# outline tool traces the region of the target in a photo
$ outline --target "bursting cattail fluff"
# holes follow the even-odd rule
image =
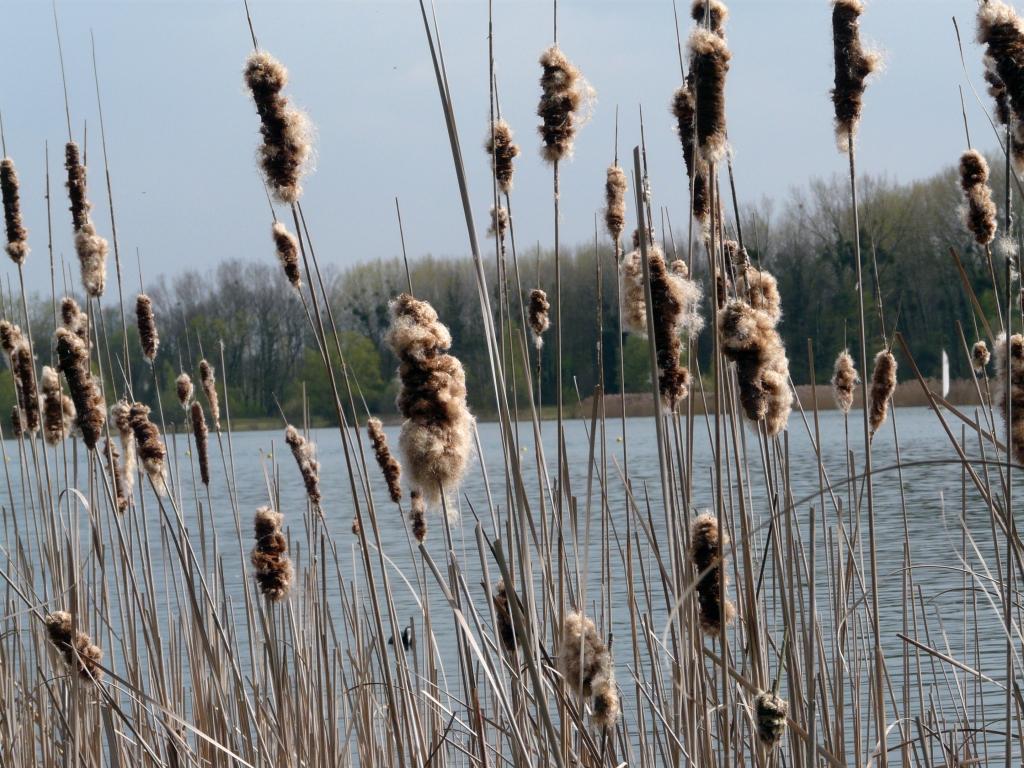
[[[62,655],[67,665],[79,673],[82,678],[96,682],[101,679],[103,674],[99,666],[103,654],[101,649],[93,643],[88,635],[81,631],[75,630],[71,614],[65,611],[56,611],[47,615],[44,620],[49,640]]]
[[[28,234],[23,222],[20,203],[19,180],[12,158],[3,158],[0,162],[0,191],[2,198],[7,241],[6,250],[13,262],[18,265],[23,264],[30,250],[28,244]]]
[[[18,326],[5,321],[0,321],[0,344],[8,354],[15,386],[17,400],[20,411],[20,427],[30,432],[35,432],[40,427],[40,405],[37,393],[34,360],[27,340]]]
[[[509,218],[507,210],[502,206],[494,207],[493,205],[490,210],[490,225],[488,229],[488,235],[492,237],[496,235],[503,241],[509,224]]]
[[[143,293],[137,296],[136,305],[136,315],[141,347],[144,355],[150,362],[154,361],[159,345],[159,338],[151,299],[147,294]]]
[[[698,574],[698,580],[695,588],[697,595],[701,628],[708,635],[717,635],[723,624],[728,624],[732,621],[735,611],[733,604],[722,594],[722,585],[728,583],[723,567],[726,547],[728,543],[728,536],[720,531],[717,518],[713,514],[704,513],[697,516],[691,524],[689,554]]]
[[[311,153],[308,120],[302,112],[294,108],[282,93],[288,78],[287,69],[267,52],[257,51],[248,58],[244,73],[246,84],[250,90],[260,118],[263,141],[259,151],[259,160],[267,181],[277,199],[284,203],[295,203],[302,193],[301,179]]]
[[[202,407],[198,401],[192,401],[190,409],[190,414],[193,434],[196,446],[197,458],[200,470],[200,478],[203,484],[208,486],[210,482],[208,447],[208,429]]]
[[[876,53],[865,50],[860,39],[859,18],[863,11],[862,0],[833,0],[833,10],[832,19],[835,69],[834,87],[831,94],[835,110],[835,128],[838,145],[842,151],[848,151],[850,141],[855,134],[860,120],[866,78],[878,68],[881,60]]]
[[[12,406],[10,423],[12,434],[14,438],[21,438],[24,434],[24,421],[20,407],[16,405]]]
[[[510,599],[503,580],[499,580],[495,587],[492,600],[497,624],[497,632],[503,646],[508,653],[514,653],[516,646],[516,636],[511,615]]]
[[[1011,155],[1018,169],[1024,166],[1024,126],[1021,121],[1024,116],[1024,22],[1011,6],[999,0],[988,0],[980,5],[977,17],[977,41],[986,47],[985,57],[986,79],[989,84],[989,93],[996,99],[996,117],[1000,123],[1011,128]]]
[[[139,459],[147,475],[151,481],[157,493],[162,495],[165,491],[165,467],[166,449],[160,435],[159,428],[149,419],[150,407],[136,401],[130,408],[129,417]]]
[[[721,335],[723,355],[735,364],[740,393],[740,402],[746,416],[752,422],[764,421],[767,434],[772,437],[785,429],[792,405],[792,393],[788,383],[789,367],[783,344],[776,327],[781,317],[781,304],[775,278],[766,271],[748,268],[737,283],[737,297],[726,301],[718,313],[718,328]]]
[[[321,500],[319,481],[320,464],[315,457],[315,445],[303,436],[292,426],[288,425],[285,432],[285,439],[296,461],[305,486],[307,495],[310,501],[314,506],[319,507]]]
[[[301,286],[301,274],[299,262],[299,244],[297,239],[281,221],[275,221],[272,226],[272,235],[275,245],[276,252],[286,277],[291,285],[298,290]]]
[[[593,99],[593,91],[577,69],[556,45],[552,45],[539,57],[543,72],[540,82],[542,93],[536,114],[543,120],[539,130],[543,142],[542,155],[549,162],[556,162],[571,157],[576,130],[587,115],[581,113]]]
[[[287,552],[288,546],[282,529],[283,515],[269,507],[264,506],[257,510],[254,521],[255,538],[256,542],[251,555],[251,561],[255,571],[255,579],[262,594],[270,601],[277,602],[283,599],[289,591],[293,576],[293,567]]]
[[[646,297],[643,278],[642,257],[638,247],[626,254],[619,265],[620,295],[620,312],[624,328],[631,332],[642,335],[646,334],[647,330],[646,321]]]
[[[94,449],[102,431],[106,417],[106,409],[101,390],[94,379],[90,368],[88,347],[79,335],[65,327],[57,328],[57,347],[58,369],[65,377],[77,417],[77,425],[82,433],[84,443],[89,450]]]
[[[727,144],[725,105],[725,82],[731,55],[722,37],[706,29],[698,28],[692,32],[688,44],[691,64],[690,71],[695,110],[694,115],[697,150],[705,162],[712,163],[718,161],[724,155]]]
[[[70,435],[76,415],[75,407],[72,400],[62,392],[57,371],[49,366],[43,366],[40,384],[41,388],[43,425],[43,432],[44,438],[49,445],[56,445]]]
[[[61,319],[66,329],[72,332],[79,337],[88,348],[90,344],[88,332],[88,317],[81,309],[75,300],[69,297],[63,297],[61,304]]]
[[[186,373],[182,372],[176,379],[176,392],[179,402],[183,409],[188,409],[193,398],[194,394],[194,386],[191,377]]]
[[[77,144],[73,141],[66,144],[65,157],[65,166],[67,173],[67,186],[70,202],[76,252],[79,258],[82,283],[89,296],[98,297],[104,292],[106,273],[106,259],[109,247],[107,241],[97,233],[90,216],[91,204],[87,197],[87,171],[80,159]]]
[[[991,354],[984,340],[979,340],[972,346],[972,365],[976,373],[980,375],[986,370],[991,358]]]
[[[411,531],[417,542],[421,543],[425,540],[427,531],[426,510],[425,501],[423,495],[419,491],[414,489],[410,494],[410,507],[409,518]]]
[[[123,473],[120,463],[121,453],[110,439],[105,439],[102,451],[112,483],[115,504],[118,511],[123,512],[127,510],[130,504],[129,497],[125,492],[123,480]]]
[[[593,697],[594,716],[600,725],[611,725],[617,720],[619,709],[618,696],[615,685],[612,657],[605,643],[599,635],[592,620],[573,610],[566,615],[563,625],[558,660],[558,667],[569,689],[581,692],[584,697]]]
[[[438,320],[437,313],[430,304],[403,293],[390,303],[391,323],[386,340],[400,362],[399,375],[401,386],[396,405],[406,419],[402,426],[400,441],[405,466],[415,487],[429,500],[438,501],[442,493],[458,485],[468,462],[474,420],[466,404],[465,372],[459,360],[447,352],[453,343],[448,328]]]
[[[543,335],[550,327],[550,304],[546,292],[539,288],[531,289],[529,300],[528,320],[536,349],[540,350],[543,345]]]
[[[775,748],[781,741],[785,731],[789,707],[787,702],[774,693],[767,691],[763,691],[755,698],[754,705],[755,726],[759,740],[770,750]]]
[[[486,152],[491,155],[496,179],[500,191],[507,193],[512,189],[514,169],[513,162],[521,150],[513,141],[511,128],[507,122],[499,119],[493,122],[491,132],[488,136],[485,145]]]
[[[1005,334],[1000,334],[995,343],[995,353],[997,374],[995,378],[1000,411],[1005,419],[1008,397],[1011,411],[1010,440],[1013,450],[1014,457],[1017,463],[1024,463],[1024,336],[1015,333],[1011,336],[1008,345]],[[1007,368],[1009,368],[1010,390],[1006,391]]]
[[[688,304],[693,304],[695,299],[690,293],[695,289],[698,293],[695,300],[699,301],[699,289],[696,284],[682,278],[670,271],[659,247],[652,244],[649,254],[649,268],[651,284],[652,310],[654,321],[654,335],[658,372],[659,390],[664,401],[671,409],[688,396],[689,372],[680,362],[682,346],[680,336]]]
[[[677,122],[676,130],[682,147],[685,166],[692,189],[691,214],[703,227],[708,225],[710,213],[710,205],[708,179],[709,168],[706,161],[694,151],[695,143],[695,120],[696,114],[693,93],[689,82],[681,85],[673,97],[672,110]]]
[[[402,499],[402,494],[400,481],[401,475],[401,468],[398,462],[391,453],[381,421],[375,417],[367,420],[367,429],[378,465],[383,473],[389,491],[389,495],[392,501],[397,504]]]
[[[201,384],[207,400],[215,430],[220,432],[220,414],[219,401],[216,386],[215,368],[205,359],[199,363]]]
[[[615,163],[607,169],[605,192],[606,207],[605,212],[605,222],[608,233],[614,242],[618,243],[624,230],[626,209],[625,202],[625,195],[627,188],[627,179],[624,170]]]
[[[848,415],[853,404],[855,387],[860,381],[853,359],[846,349],[837,356],[834,366],[833,376],[831,382],[835,402],[839,410]]]
[[[997,212],[989,184],[989,166],[984,157],[975,150],[969,150],[960,157],[960,181],[965,197],[965,209],[964,214],[965,224],[979,245],[984,246],[992,242],[995,236],[997,225]]]
[[[126,498],[132,498],[136,473],[136,459],[137,455],[135,433],[132,425],[131,412],[131,404],[125,399],[121,399],[111,407],[111,416],[113,423],[119,434],[123,458],[121,466],[121,484],[123,493]]]
[[[699,26],[707,23],[711,31],[720,36],[724,37],[724,27],[729,15],[727,7],[719,0],[694,0],[691,7],[691,17]]]
[[[896,375],[897,369],[897,363],[895,358],[889,350],[883,348],[875,357],[869,396],[869,413],[870,433],[872,437],[884,423],[887,417],[890,398],[895,390],[897,381]]]

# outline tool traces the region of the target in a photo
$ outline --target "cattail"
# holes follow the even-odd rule
[[[853,404],[855,387],[860,381],[853,359],[847,350],[843,350],[836,358],[833,375],[831,381],[834,399],[837,406],[844,414],[848,414]]]
[[[403,293],[390,303],[391,325],[387,335],[388,344],[400,361],[399,374],[402,386],[396,404],[406,420],[402,426],[400,445],[414,487],[421,491],[427,500],[438,501],[443,492],[458,485],[468,462],[474,420],[466,404],[465,371],[458,359],[447,353],[452,342],[448,328],[439,321],[436,312],[430,304]]]
[[[642,259],[640,251],[634,247],[634,250],[626,254],[619,265],[620,295],[621,306],[620,311],[624,328],[631,332],[642,335],[646,334],[646,298],[643,278]]]
[[[142,403],[136,402],[131,405],[130,412],[130,421],[136,444],[138,456],[147,475],[151,481],[157,493],[162,495],[165,491],[165,467],[166,449],[161,439],[158,427],[149,418],[150,408]]]
[[[702,25],[708,23],[710,31],[724,38],[724,27],[729,15],[727,7],[719,0],[694,0],[691,7],[691,16],[693,20]]]
[[[79,337],[88,349],[90,345],[90,341],[88,333],[88,318],[87,313],[83,312],[75,300],[70,297],[63,297],[61,304],[61,315],[62,321],[66,329],[72,332]]]
[[[314,506],[319,507],[321,500],[321,494],[319,486],[319,478],[320,466],[315,457],[315,446],[298,432],[293,426],[288,425],[285,432],[285,439],[296,461],[305,485],[308,498]]]
[[[194,394],[194,386],[191,378],[187,373],[183,372],[176,378],[176,391],[179,402],[183,409],[188,410]]]
[[[409,515],[411,530],[414,537],[417,541],[421,543],[425,540],[427,531],[426,514],[426,509],[424,497],[419,491],[414,489],[410,494],[410,510]]]
[[[131,405],[126,399],[121,399],[111,407],[111,416],[113,423],[119,434],[122,452],[124,460],[121,466],[121,481],[122,489],[126,498],[132,498],[136,474],[136,441],[131,416]]]
[[[193,434],[195,440],[201,480],[203,484],[208,486],[210,482],[209,460],[208,453],[208,429],[202,407],[198,401],[192,401],[190,411]]]
[[[512,189],[513,175],[514,171],[513,160],[519,154],[520,149],[513,141],[511,128],[507,122],[499,119],[492,123],[491,132],[486,139],[485,148],[492,158],[495,175],[500,191],[507,193]]]
[[[689,371],[680,364],[681,350],[680,332],[687,304],[693,302],[686,289],[697,285],[679,277],[669,271],[660,248],[653,244],[649,254],[649,266],[659,387],[663,399],[671,410],[688,395]]]
[[[552,45],[539,57],[543,72],[540,82],[542,93],[537,112],[542,121],[539,131],[543,141],[542,153],[545,160],[554,163],[571,156],[576,132],[584,116],[579,114],[593,98],[593,92],[579,71],[556,45]]]
[[[82,678],[96,682],[102,678],[103,672],[98,666],[103,655],[101,648],[92,643],[90,636],[74,629],[71,614],[64,611],[57,611],[47,615],[44,620],[50,641],[63,656],[67,665],[78,672]]]
[[[863,11],[862,0],[833,0],[833,13],[832,18],[835,68],[834,88],[831,93],[835,111],[835,128],[838,145],[842,151],[847,151],[851,140],[856,132],[860,118],[866,78],[879,67],[880,61],[878,54],[865,50],[861,43],[859,29],[859,18]]]
[[[695,105],[696,147],[704,161],[711,163],[716,162],[724,155],[727,143],[725,107],[725,82],[731,56],[724,40],[718,35],[706,29],[698,28],[692,32],[688,43],[691,60],[690,74]]]
[[[281,221],[275,221],[272,226],[272,235],[275,245],[277,255],[282,266],[286,277],[292,286],[298,290],[301,286],[301,274],[299,262],[299,244],[297,238],[289,232],[286,226]]]
[[[106,417],[106,409],[101,390],[92,376],[87,345],[75,332],[65,327],[56,330],[57,344],[58,370],[64,374],[77,417],[77,425],[81,431],[86,447],[91,450],[95,448],[102,431]]]
[[[710,205],[708,177],[709,169],[705,160],[694,152],[695,128],[695,120],[696,116],[693,92],[689,83],[684,83],[675,93],[672,105],[672,111],[677,121],[677,133],[682,147],[685,165],[692,188],[691,212],[693,217],[705,227],[709,223]]]
[[[136,315],[141,347],[144,355],[150,362],[154,361],[159,345],[159,338],[151,299],[147,294],[143,293],[137,296],[136,305]]]
[[[23,222],[20,205],[19,181],[12,158],[3,158],[0,162],[0,191],[2,198],[7,239],[6,251],[15,264],[22,265],[30,251],[27,238],[28,234]]]
[[[16,405],[12,406],[11,419],[11,429],[14,438],[21,438],[24,434],[24,421],[22,417],[22,412],[20,407]]]
[[[792,393],[789,386],[788,359],[776,327],[781,317],[781,304],[775,278],[766,271],[748,268],[737,284],[737,298],[725,301],[725,305],[718,311],[718,328],[722,338],[722,353],[735,364],[740,392],[740,402],[748,419],[758,423],[763,419],[768,436],[773,436],[785,429],[792,406]]]
[[[602,679],[594,684],[594,694],[592,704],[594,724],[604,728],[613,727],[618,720],[621,713],[620,699],[613,677]]]
[[[287,69],[267,52],[257,51],[248,58],[244,73],[246,83],[252,94],[261,122],[262,144],[259,151],[260,164],[275,197],[282,203],[296,203],[302,192],[300,182],[311,153],[310,132],[306,116],[292,106],[282,92],[287,83]]]
[[[785,731],[789,707],[787,702],[772,692],[762,691],[755,699],[754,703],[756,732],[760,741],[770,750],[775,748],[781,741]]]
[[[976,373],[980,375],[984,372],[988,365],[991,358],[991,354],[984,340],[979,340],[973,345],[972,352],[972,364]]]
[[[712,636],[719,633],[723,624],[728,624],[732,621],[735,611],[733,604],[722,595],[722,585],[728,583],[723,566],[726,547],[728,543],[728,536],[720,531],[716,516],[707,512],[695,517],[691,525],[689,555],[697,571],[698,579],[696,586],[701,627],[705,633]]]
[[[618,243],[624,230],[626,209],[625,200],[625,195],[627,188],[627,179],[624,170],[615,163],[607,169],[605,192],[606,205],[605,212],[605,221],[607,230],[613,242]]]
[[[1000,410],[1005,418],[1007,396],[1011,411],[1010,440],[1017,463],[1024,463],[1024,336],[1013,333],[1008,346],[1005,334],[1000,334],[995,343],[995,353],[997,374],[996,379],[997,394],[1001,403]],[[1006,390],[1007,369],[1009,365],[1010,389],[1008,394]]]
[[[550,327],[550,304],[546,292],[539,288],[531,289],[529,300],[528,320],[536,349],[540,350],[543,345],[543,335]]]
[[[401,474],[401,467],[390,451],[381,421],[375,417],[367,420],[367,429],[373,448],[376,460],[385,478],[391,500],[396,504],[400,502],[402,495],[400,480]]]
[[[20,411],[21,428],[30,432],[38,431],[40,424],[40,405],[37,393],[34,360],[27,340],[23,335],[19,327],[6,321],[0,321],[0,344],[8,354],[15,386],[17,400]]]
[[[83,229],[89,220],[91,204],[87,198],[87,182],[86,169],[80,159],[78,145],[72,141],[66,144],[65,151],[65,168],[67,172],[67,179],[66,186],[68,190],[73,227],[73,231],[77,233]]]
[[[201,384],[207,400],[215,430],[219,432],[221,427],[220,422],[220,413],[218,396],[216,386],[215,369],[205,358],[199,362]]]
[[[49,366],[43,366],[41,379],[43,430],[44,438],[49,445],[56,445],[70,435],[76,415],[76,411],[73,400],[62,392],[57,371]]]
[[[503,241],[509,224],[509,218],[507,210],[501,206],[496,207],[491,206],[490,215],[491,222],[488,231],[488,235],[492,237],[496,235]]]
[[[111,479],[116,507],[119,512],[125,512],[129,505],[129,496],[125,492],[123,480],[124,475],[120,465],[121,455],[116,446],[107,438],[104,442],[103,453]]]
[[[583,696],[589,698],[593,693],[594,683],[611,674],[612,662],[611,655],[605,643],[598,634],[593,621],[576,611],[571,611],[565,617],[563,625],[558,657],[558,667],[569,689],[582,692]]]
[[[255,579],[262,594],[270,601],[277,602],[287,596],[293,576],[293,567],[287,553],[287,541],[282,531],[283,515],[269,507],[264,506],[257,510],[254,521],[255,537],[256,543],[251,555],[251,561],[255,570]]]
[[[354,536],[358,536],[361,531],[361,524],[358,517],[354,516],[351,522],[351,532]]]
[[[80,161],[78,148],[76,142],[69,142],[66,146],[65,163],[68,179],[66,184],[69,194],[76,252],[79,259],[81,276],[84,288],[90,297],[100,297],[104,291],[106,274],[106,262],[109,246],[106,240],[97,234],[90,216],[91,203],[87,200],[87,174],[85,166]]]
[[[1024,23],[1013,8],[1000,0],[988,0],[979,7],[977,19],[977,41],[985,47],[986,79],[989,83],[989,91],[996,100],[996,116],[1001,124],[1011,126],[1013,130],[1014,160],[1019,163],[1023,158],[1019,147],[1024,138],[1024,126],[1020,125],[1024,113]]]
[[[897,381],[896,377],[897,365],[896,359],[888,349],[882,349],[875,357],[869,396],[869,413],[870,433],[872,437],[884,423],[888,413],[889,401],[896,387]]]
[[[997,225],[997,212],[989,184],[989,166],[984,157],[975,150],[969,150],[960,157],[960,182],[966,198],[965,223],[979,245],[984,246],[992,242],[995,236]]]
[[[516,649],[516,636],[511,616],[509,597],[503,580],[499,580],[495,587],[492,601],[494,606],[498,635],[505,650],[509,653],[514,653]]]

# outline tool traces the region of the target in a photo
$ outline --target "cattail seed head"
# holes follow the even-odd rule
[[[991,354],[984,340],[979,340],[973,345],[972,352],[972,365],[976,373],[980,375],[986,370],[991,358]]]
[[[302,193],[301,180],[311,154],[310,130],[306,116],[292,106],[282,92],[287,82],[287,69],[267,52],[257,51],[247,59],[244,78],[254,100],[261,122],[262,144],[259,151],[259,161],[268,183],[279,202],[296,203]]]
[[[960,157],[960,178],[966,204],[964,213],[965,223],[979,245],[984,246],[992,242],[995,237],[997,226],[997,211],[988,182],[989,178],[989,167],[984,157],[975,150],[969,150]]]
[[[690,73],[696,109],[694,117],[696,130],[696,146],[702,158],[709,163],[717,162],[724,155],[727,145],[725,105],[725,82],[731,56],[723,38],[711,31],[699,28],[692,32],[688,43],[691,60]]]
[[[95,298],[102,296],[105,287],[106,271],[106,260],[108,253],[108,241],[97,234],[90,220],[76,233],[74,242],[80,265],[80,270],[83,286],[88,295]]]
[[[165,491],[165,467],[166,449],[160,435],[159,429],[149,418],[150,408],[142,403],[136,402],[131,405],[129,417],[137,448],[138,456],[147,475],[151,481],[157,493],[162,495]]]
[[[677,122],[676,130],[683,150],[684,161],[692,188],[691,212],[693,217],[703,226],[708,226],[710,214],[710,203],[708,179],[709,169],[705,159],[694,152],[695,134],[695,121],[696,115],[693,92],[689,83],[684,83],[676,92],[673,99],[672,110]]]
[[[41,380],[43,427],[44,438],[49,445],[56,445],[70,435],[76,415],[75,407],[70,397],[63,394],[57,371],[49,366],[43,366]]]
[[[215,430],[220,432],[220,414],[219,401],[216,386],[215,368],[204,358],[199,363],[201,384],[207,400]]]
[[[539,288],[531,289],[529,300],[528,320],[536,349],[540,350],[543,345],[543,335],[550,327],[550,304],[546,292]]]
[[[719,0],[694,0],[691,7],[691,18],[700,25],[708,23],[710,31],[724,38],[724,27],[729,15],[727,7]]]
[[[188,410],[194,395],[194,386],[191,378],[187,373],[183,372],[176,378],[176,391],[179,402],[183,409]]]
[[[1000,334],[995,343],[996,377],[996,395],[1000,403],[999,409],[1005,419],[1007,400],[1008,398],[1011,411],[1010,439],[1016,463],[1024,463],[1024,337],[1020,334],[1012,334],[1008,344],[1005,334]],[[1010,379],[1008,393],[1006,387],[1007,372]]]
[[[21,425],[25,430],[33,433],[40,428],[40,404],[37,391],[34,360],[27,340],[16,326],[8,324],[8,327],[0,327],[0,339],[8,352],[21,418]]]
[[[712,513],[702,513],[691,522],[689,555],[697,571],[697,582],[696,589],[701,627],[705,633],[712,636],[719,633],[723,624],[729,624],[734,617],[735,609],[733,605],[722,593],[722,585],[728,583],[727,574],[723,569],[726,547],[729,540],[727,535],[720,531],[717,518]]]
[[[869,395],[869,420],[871,437],[875,434],[885,421],[888,413],[889,401],[896,387],[897,380],[896,376],[897,368],[896,359],[888,349],[881,349],[875,358]]]
[[[581,691],[583,696],[588,698],[593,695],[594,684],[612,675],[612,662],[611,655],[605,643],[598,633],[592,620],[576,611],[571,611],[564,618],[558,655],[558,668],[570,690]]]
[[[210,482],[208,447],[208,429],[202,407],[198,401],[191,401],[190,414],[200,472],[200,478],[203,484],[208,486]]]
[[[106,419],[106,409],[102,394],[91,373],[87,344],[73,331],[61,326],[56,332],[57,340],[58,370],[64,374],[77,417],[77,424],[82,433],[84,443],[89,450],[95,449]]]
[[[321,494],[319,484],[319,476],[320,466],[315,457],[315,446],[298,432],[293,426],[288,425],[285,432],[285,439],[296,461],[305,485],[308,498],[315,507],[319,507],[321,500]]]
[[[490,210],[490,225],[488,229],[488,235],[492,237],[496,235],[503,241],[509,224],[509,218],[507,210],[502,206],[495,207],[493,205]]]
[[[111,420],[119,435],[123,460],[120,466],[120,481],[123,497],[130,499],[133,495],[136,473],[136,459],[137,455],[135,433],[132,425],[131,412],[131,404],[125,399],[120,399],[110,409]]]
[[[681,343],[680,336],[688,306],[700,301],[700,291],[695,283],[681,278],[669,271],[660,248],[653,244],[648,255],[650,276],[655,345],[658,368],[659,390],[664,401],[671,409],[688,396],[689,372],[681,363]]]
[[[15,264],[22,265],[30,251],[27,238],[28,234],[23,222],[20,205],[19,179],[12,159],[4,157],[0,162],[0,191],[2,198],[7,239],[6,251]]]
[[[835,110],[835,128],[838,145],[843,152],[848,150],[850,141],[856,132],[860,118],[866,78],[879,68],[880,62],[878,54],[865,50],[860,39],[859,18],[863,11],[862,0],[833,0],[833,12],[832,17],[835,71],[835,77],[832,98]]]
[[[126,494],[123,479],[124,475],[120,463],[121,454],[111,440],[105,439],[102,451],[113,488],[114,501],[118,512],[125,512],[130,505],[129,494]]]
[[[1011,154],[1018,171],[1024,166],[1024,127],[1020,124],[1024,115],[1024,22],[1011,6],[999,0],[988,0],[980,5],[977,17],[977,41],[986,47],[985,57],[986,79],[989,84],[989,92],[996,101],[996,117],[999,123],[1012,127]]]
[[[516,651],[516,636],[511,616],[510,599],[503,580],[499,580],[495,587],[492,600],[494,606],[498,635],[505,650],[510,654]]]
[[[88,332],[88,318],[87,313],[83,312],[75,300],[70,297],[64,297],[61,302],[61,318],[65,328],[78,336],[88,348],[90,343]]]
[[[47,615],[44,620],[49,640],[62,655],[68,666],[77,671],[83,679],[98,682],[102,677],[104,672],[98,667],[103,655],[101,648],[93,644],[89,635],[74,629],[71,614],[64,611],[57,611]]]
[[[855,387],[860,381],[853,359],[847,350],[843,350],[836,358],[833,375],[831,381],[834,399],[839,410],[845,414],[849,413],[853,404]]]
[[[400,481],[401,475],[401,467],[390,451],[381,421],[375,417],[367,420],[367,429],[375,455],[376,460],[384,476],[392,502],[399,503],[402,497],[402,493]]]
[[[299,262],[299,244],[297,239],[281,221],[275,221],[272,226],[272,235],[275,245],[277,255],[282,266],[286,277],[291,285],[298,290],[301,286],[301,272]]]
[[[399,373],[401,388],[396,403],[406,420],[402,426],[400,445],[412,483],[428,500],[438,501],[441,493],[458,485],[468,463],[474,420],[466,404],[465,372],[459,360],[447,353],[451,345],[451,333],[439,320],[432,305],[402,293],[390,303],[391,325],[387,335],[388,344],[400,361]]]
[[[763,691],[755,699],[754,703],[756,731],[759,739],[769,750],[774,749],[781,741],[785,731],[789,708],[788,703],[772,692]]]
[[[624,230],[626,209],[625,200],[625,194],[627,190],[627,179],[624,170],[615,163],[607,169],[605,192],[606,205],[605,212],[605,221],[607,230],[612,240],[618,243]]]
[[[646,316],[646,297],[643,278],[642,259],[639,249],[635,248],[624,256],[619,266],[620,294],[621,307],[620,312],[624,328],[629,331],[641,335],[645,335],[647,331]]]
[[[136,305],[136,315],[141,347],[144,355],[150,362],[154,361],[159,345],[159,338],[151,299],[147,294],[143,293],[137,296]]]
[[[21,410],[17,405],[12,406],[10,423],[12,434],[14,438],[21,438],[24,434],[24,422]]]
[[[486,151],[491,155],[496,178],[500,191],[507,193],[512,189],[514,172],[513,161],[520,151],[519,147],[514,143],[511,129],[508,123],[503,120],[495,120],[492,125],[491,132],[486,139],[485,146]]]
[[[255,579],[262,594],[270,601],[277,602],[287,596],[293,577],[293,566],[287,553],[288,545],[282,529],[283,515],[269,507],[264,506],[257,510],[254,521],[255,538],[256,543],[251,555],[251,561],[255,571]]]
[[[427,532],[426,511],[425,501],[422,493],[416,490],[412,490],[410,494],[410,510],[409,515],[411,531],[417,542],[421,543],[425,541]]]
[[[68,190],[73,227],[73,231],[77,233],[83,229],[89,220],[91,204],[87,198],[87,171],[80,158],[78,145],[73,141],[67,143],[65,149],[65,168],[67,172],[67,179],[66,186]]]
[[[539,57],[543,72],[540,82],[542,93],[537,112],[542,121],[539,131],[543,141],[542,153],[545,160],[552,163],[571,157],[576,131],[585,117],[581,112],[593,98],[593,91],[576,68],[556,45],[552,45]]]

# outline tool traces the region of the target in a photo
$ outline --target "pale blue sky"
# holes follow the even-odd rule
[[[254,160],[259,122],[239,75],[251,45],[241,0],[184,2],[64,0],[58,3],[75,135],[79,142],[87,120],[91,194],[100,231],[110,233],[89,48],[90,29],[95,33],[120,244],[134,285],[136,247],[147,278],[234,257],[272,259],[268,212]],[[469,250],[418,4],[413,0],[367,0],[360,2],[254,2],[250,5],[261,45],[290,67],[292,96],[317,125],[317,169],[307,178],[304,205],[321,260],[341,266],[399,253],[393,198],[401,196],[408,247],[413,254],[455,255]],[[827,0],[732,0],[728,36],[733,59],[726,93],[740,202],[783,196],[809,179],[844,171],[846,160],[835,149],[828,92],[832,81],[830,6]],[[570,244],[593,237],[593,214],[602,204],[604,170],[611,159],[615,108],[619,104],[623,155],[639,140],[637,106],[643,105],[655,204],[668,206],[678,229],[685,224],[686,183],[668,104],[680,81],[671,0],[560,0],[559,43],[595,88],[599,98],[593,118],[579,133],[574,161],[563,172],[563,239]],[[858,154],[862,170],[903,181],[926,176],[955,161],[965,144],[957,87],[963,83],[951,18],[960,20],[971,74],[988,110],[980,79],[980,50],[973,42],[974,0],[872,0],[862,21],[865,39],[885,52],[885,71],[869,86]],[[63,183],[62,150],[67,134],[50,3],[8,1],[0,13],[5,33],[0,53],[0,101],[9,153],[18,165],[33,252],[26,268],[31,288],[49,287],[44,197],[44,142],[50,141],[56,251],[74,259]],[[551,42],[550,2],[495,0],[495,49],[503,111],[523,149],[517,168],[513,205],[519,243],[552,242],[550,169],[539,160],[535,118],[539,52]],[[487,2],[438,0],[438,16],[479,227],[485,228],[490,197],[489,165],[482,148],[487,122]],[[972,136],[984,150],[994,146],[982,108],[965,88]],[[685,35],[689,28],[688,0],[679,0]]]

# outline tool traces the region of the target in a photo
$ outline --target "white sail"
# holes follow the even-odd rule
[[[944,349],[942,352],[942,397],[946,398],[948,395],[950,387],[949,368],[949,362],[948,355]]]

